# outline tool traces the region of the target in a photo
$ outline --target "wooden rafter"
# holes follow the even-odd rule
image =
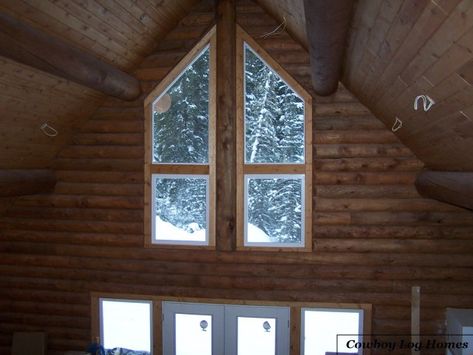
[[[0,55],[47,72],[67,79],[99,91],[107,95],[126,100],[133,100],[139,97],[141,93],[139,81],[126,73],[69,44],[58,38],[49,35],[17,20],[3,13],[0,13]]]
[[[304,7],[310,54],[312,80],[315,92],[320,95],[325,96],[334,93],[337,89],[341,75],[344,51],[346,44],[346,40],[351,18],[353,4],[353,0],[304,0]]]

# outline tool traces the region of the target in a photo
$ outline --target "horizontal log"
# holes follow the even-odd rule
[[[124,172],[129,171],[133,172],[142,171],[143,167],[143,160],[139,159],[75,159],[57,158],[54,163],[54,168],[57,170],[71,170],[94,171],[109,171]]]
[[[315,185],[315,198],[319,197],[332,198],[418,198],[419,195],[414,186],[408,185]]]
[[[313,113],[314,117],[321,116],[344,116],[346,115],[351,116],[360,115],[365,116],[371,114],[371,113],[367,107],[358,102],[349,102],[347,103],[333,103],[315,104]]]
[[[38,231],[26,230],[17,228],[17,229],[4,230],[3,235],[11,241],[19,241],[35,243],[39,242],[60,243],[65,243],[73,245],[87,245],[91,246],[108,245],[112,245],[118,247],[139,247],[143,246],[143,236],[139,234],[104,233],[104,232],[95,233],[87,232],[68,232],[44,230]]]
[[[0,197],[8,197],[29,195],[45,193],[49,193],[53,191],[56,183],[56,179],[53,172],[49,170],[0,170]]]
[[[396,136],[391,132],[385,129],[379,130],[366,130],[358,131],[351,129],[353,130],[336,131],[338,130],[322,131],[316,132],[314,138],[316,144],[328,144],[343,143],[348,144],[353,143],[376,144],[397,143],[399,142]]]
[[[422,162],[415,158],[358,158],[336,159],[314,159],[314,169],[321,171],[358,171],[362,172],[379,171],[379,172],[386,171],[402,171],[407,172],[420,170],[423,166]]]
[[[80,145],[110,145],[139,146],[143,146],[143,134],[135,133],[79,133],[73,137],[73,143]]]
[[[314,199],[315,205],[315,211],[373,211],[408,212],[452,212],[461,210],[459,208],[442,203],[433,200],[420,198],[418,199],[391,199],[383,198],[375,199],[335,198],[331,199],[323,198]]]
[[[365,226],[339,226],[335,225],[331,226],[328,225],[324,226],[317,226],[314,236],[315,239],[322,238],[352,238],[356,239],[373,238],[394,238],[399,240],[406,239],[471,239],[471,226],[438,226],[434,225],[428,226],[381,226],[377,225]]]
[[[126,184],[130,183],[137,184],[142,184],[144,179],[143,173],[141,172],[126,171],[122,172],[104,171],[96,171],[64,170],[56,170],[55,175],[56,173],[57,180],[70,183],[107,183],[114,184],[112,183]]]
[[[316,131],[327,130],[352,130],[350,129],[359,130],[379,130],[385,128],[385,126],[382,121],[381,121],[372,115],[338,116],[340,115],[334,116],[314,115],[313,125]]]
[[[143,133],[143,121],[144,113],[141,113],[141,116],[137,117],[133,120],[127,120],[121,121],[117,119],[111,120],[106,120],[94,119],[90,120],[81,126],[81,132],[88,133],[123,133],[121,134],[130,133]]]
[[[78,208],[30,207],[22,207],[16,206],[9,209],[5,215],[6,217],[27,218],[42,218],[50,220],[86,220],[111,221],[132,222],[143,219],[143,211],[126,209],[109,209],[87,208]]]
[[[416,172],[332,172],[316,171],[314,174],[314,183],[320,185],[344,184],[349,185],[411,185],[414,183],[416,176]]]
[[[451,204],[472,210],[473,210],[473,172],[455,172],[433,171],[423,171],[418,176],[415,185],[420,194],[425,197],[439,200]]]
[[[315,144],[315,156],[318,158],[348,158],[377,157],[399,157],[397,158],[406,157],[412,158],[414,157],[411,151],[401,144],[347,144],[343,143],[331,144]]]
[[[377,266],[381,265],[404,266],[434,266],[442,265],[446,267],[473,267],[473,260],[469,254],[410,253],[406,254],[386,253],[352,253],[326,252],[322,253],[274,252],[275,253],[253,251],[249,252],[228,253],[200,250],[198,254],[192,250],[155,249],[133,248],[126,248],[110,246],[104,246],[100,248],[90,248],[90,246],[60,244],[17,242],[10,241],[6,243],[0,243],[0,252],[16,254],[36,254],[93,257],[112,259],[123,259],[136,260],[140,262],[144,260],[177,261],[227,263],[271,264],[284,265],[290,264],[299,265],[354,265]],[[104,231],[90,230],[85,232],[99,233]],[[116,231],[116,233],[126,233],[123,231]],[[133,235],[139,235],[139,231]]]
[[[50,231],[76,232],[95,233],[108,233],[131,234],[135,235],[143,233],[143,222],[115,222],[90,220],[86,221],[48,220],[37,219],[3,218],[3,229],[27,229],[39,231],[45,230]]]
[[[120,184],[116,183],[108,184],[82,183],[78,183],[58,182],[56,188],[56,194],[79,195],[106,196],[143,196],[144,185],[140,184]]]
[[[69,256],[32,255],[10,254],[1,254],[0,265],[0,272],[15,275],[15,267],[22,264],[22,272],[29,273],[42,273],[44,278],[50,268],[63,270],[63,275],[71,274],[71,270],[82,270],[109,271],[133,273],[164,273],[172,273],[181,275],[233,276],[244,275],[248,277],[259,277],[265,274],[269,274],[279,277],[287,277],[295,279],[339,279],[343,280],[347,278],[347,267],[338,265],[286,265],[282,267],[276,264],[219,263],[217,268],[215,262],[192,262],[178,261],[174,262],[155,260],[145,260],[138,262],[129,259],[115,260],[111,259],[106,262],[100,258],[89,258]],[[468,267],[445,268],[439,267],[397,266],[384,265],[376,268],[362,265],[351,265],[349,271],[350,279],[373,280],[404,280],[471,281],[473,277]]]
[[[3,13],[0,13],[0,54],[19,62],[84,85],[108,95],[127,100],[135,100],[141,95],[141,89],[138,80],[114,67],[56,37],[51,36],[41,31],[23,23]]]
[[[132,209],[143,209],[143,197],[127,196],[103,196],[71,195],[47,195],[49,196],[39,195],[32,196],[24,197],[15,201],[15,206],[46,207],[52,207],[69,208],[78,207],[85,208]]]

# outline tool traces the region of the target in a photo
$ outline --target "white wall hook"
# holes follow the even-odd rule
[[[397,116],[395,120],[395,121],[392,127],[392,132],[396,132],[397,131],[402,127],[403,123]]]
[[[416,97],[414,103],[414,110],[418,110],[418,103],[421,98],[423,102],[423,108],[426,113],[435,103],[435,102],[432,98],[427,95],[420,95]]]
[[[46,123],[43,123],[40,127],[40,128],[44,134],[50,137],[54,137],[58,135],[58,131],[54,128]]]

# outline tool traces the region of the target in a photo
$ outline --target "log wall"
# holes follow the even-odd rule
[[[421,286],[421,332],[443,332],[445,307],[471,307],[473,300],[473,213],[420,197],[414,186],[415,177],[423,165],[394,135],[342,86],[336,94],[328,98],[314,97],[314,176],[313,253],[160,250],[143,248],[143,99],[128,103],[109,99],[75,135],[72,143],[59,154],[55,162],[58,183],[53,195],[18,198],[0,221],[0,354],[9,354],[12,332],[23,330],[45,330],[49,336],[49,355],[61,354],[65,350],[82,349],[90,340],[90,292],[107,292],[194,297],[286,301],[372,303],[373,307],[373,333],[410,333],[410,288],[415,285]],[[155,53],[147,58],[135,72],[148,90],[153,88],[214,22],[213,7],[210,1],[205,1],[169,34]],[[263,34],[272,31],[277,23],[254,3],[242,1],[237,6],[237,20],[289,73],[310,91],[309,57],[306,51],[286,33],[263,38]]]

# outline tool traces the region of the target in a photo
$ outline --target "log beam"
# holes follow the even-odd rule
[[[0,13],[0,55],[41,70],[91,88],[110,96],[125,100],[133,100],[139,97],[141,93],[141,88],[138,80],[122,71],[73,46],[58,38],[49,35],[25,24],[3,13]]]
[[[341,77],[343,58],[346,41],[352,13],[353,4],[353,0],[304,0],[304,6],[307,36],[308,36],[312,79],[314,89],[317,94],[323,96],[330,95],[336,91]]]
[[[216,245],[218,250],[230,251],[235,249],[236,223],[236,115],[236,44],[236,15],[235,0],[218,0],[217,5],[217,73],[216,77],[217,91],[217,110],[216,169],[216,208],[219,212],[216,217]]]
[[[438,200],[454,205],[473,210],[473,172],[455,172],[433,171],[424,171],[419,174],[415,184],[418,191],[422,196]]]
[[[14,197],[28,195],[47,193],[52,192],[56,183],[56,179],[53,172],[49,170],[0,170],[0,197]]]

